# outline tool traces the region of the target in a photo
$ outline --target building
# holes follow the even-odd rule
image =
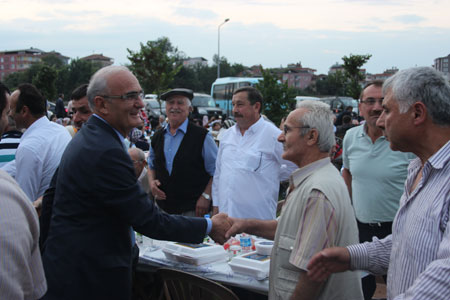
[[[99,64],[103,67],[105,67],[113,64],[114,62],[114,60],[112,58],[104,56],[103,54],[93,54],[88,56],[80,58],[80,60],[90,61],[90,62]]]
[[[450,58],[450,54],[445,57],[436,58],[434,61],[434,65],[433,66],[436,70],[440,71],[446,75],[449,80],[450,80],[449,62]]]
[[[383,73],[373,74],[369,74],[369,72],[366,76],[365,81],[367,83],[374,80],[379,80],[383,81],[385,80],[396,73],[397,71],[398,73],[398,68],[394,67],[390,68],[392,69],[386,69]]]
[[[289,87],[297,89],[304,89],[311,85],[313,81],[314,74],[316,71],[315,69],[307,68],[302,67],[301,62],[294,64],[288,64],[287,68],[283,70],[282,77],[282,82],[287,83]]]
[[[339,64],[336,62],[335,64],[331,66],[328,72],[328,75],[334,74],[338,71],[343,73],[344,72],[344,68],[343,65]]]
[[[28,49],[12,50],[7,50],[0,52],[0,80],[4,80],[6,76],[12,73],[23,71],[31,67],[33,64],[41,62],[43,57],[53,55],[57,57],[61,60],[63,64],[67,64],[70,58],[62,55],[58,52],[53,51],[47,52],[32,47]]]
[[[196,57],[192,58],[189,58],[184,60],[183,62],[183,66],[185,67],[192,68],[196,66],[207,66],[208,64],[208,60],[202,57]]]

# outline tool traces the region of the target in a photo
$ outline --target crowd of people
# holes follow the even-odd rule
[[[245,233],[274,240],[269,275],[269,299],[371,299],[376,286],[374,275],[385,275],[388,299],[446,299],[450,293],[450,184],[450,84],[443,75],[428,66],[402,70],[385,81],[369,82],[360,93],[358,119],[349,109],[335,117],[329,106],[319,101],[301,101],[278,127],[261,115],[263,96],[254,87],[243,87],[234,91],[232,101],[233,121],[219,119],[190,120],[192,90],[177,87],[161,95],[166,104],[166,115],[158,120],[146,120],[142,89],[137,79],[125,66],[108,66],[97,71],[90,80],[73,91],[69,107],[69,120],[64,125],[64,95],[59,95],[55,122],[49,120],[45,100],[37,88],[30,84],[21,84],[13,93],[0,82],[0,183],[2,199],[0,205],[0,299],[132,299],[132,271],[136,266],[139,251],[134,236],[135,231],[154,239],[199,243],[208,235],[216,242],[223,243],[236,234]],[[287,182],[286,198],[279,202],[281,182]],[[342,164],[335,163],[338,151]]]

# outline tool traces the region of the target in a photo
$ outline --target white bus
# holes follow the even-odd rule
[[[216,79],[211,88],[211,95],[222,110],[229,116],[231,115],[232,107],[231,103],[233,92],[237,89],[241,87],[248,86],[253,86],[264,78],[260,77],[225,77]]]

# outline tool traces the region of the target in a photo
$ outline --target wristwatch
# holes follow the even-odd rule
[[[205,199],[210,200],[211,199],[210,195],[204,192],[203,191],[202,195]]]

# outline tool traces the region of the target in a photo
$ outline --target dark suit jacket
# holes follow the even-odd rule
[[[62,157],[58,173],[51,223],[43,259],[48,285],[48,291],[44,299],[131,299],[131,266],[132,262],[131,227],[145,235],[156,239],[198,243],[204,239],[207,224],[204,218],[190,218],[165,214],[157,209],[137,182],[131,160],[115,131],[107,124],[93,115],[70,143]]]

